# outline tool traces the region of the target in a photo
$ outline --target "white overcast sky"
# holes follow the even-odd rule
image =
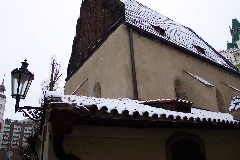
[[[15,114],[14,111],[15,100],[11,98],[10,73],[15,68],[20,68],[22,60],[27,59],[29,63],[29,70],[36,76],[26,98],[20,102],[20,106],[40,106],[39,99],[41,96],[41,82],[45,80],[49,74],[50,57],[55,54],[57,59],[63,63],[63,74],[62,83],[64,86],[68,61],[70,57],[72,44],[75,34],[75,28],[77,20],[81,12],[79,12],[82,0],[0,0],[0,53],[1,57],[0,66],[0,83],[6,73],[5,81],[7,101],[4,118],[19,119],[24,119],[21,113]],[[240,20],[240,14],[239,10],[240,0],[137,0],[145,5],[174,20],[181,24],[191,28],[200,36],[217,50],[226,49],[226,45],[227,41],[231,42],[231,37],[229,31],[229,27],[234,17]]]

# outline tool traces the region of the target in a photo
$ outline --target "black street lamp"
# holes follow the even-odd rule
[[[27,93],[31,84],[32,80],[34,79],[34,75],[27,69],[28,65],[27,60],[24,60],[24,62],[22,62],[22,64],[21,68],[17,68],[15,69],[11,72],[12,82],[12,98],[14,98],[16,99],[15,112],[24,112],[24,116],[28,117],[33,120],[37,122],[41,120],[42,118],[43,110],[45,110],[45,108],[43,107],[35,107],[29,106],[19,107],[20,98],[21,99],[25,99]]]
[[[25,99],[27,93],[31,84],[32,80],[34,80],[34,75],[27,69],[28,65],[26,58],[23,63],[22,61],[22,65],[21,68],[17,68],[15,69],[11,72],[12,78],[12,98],[14,98],[16,99],[15,112],[17,112],[18,111],[20,99]]]

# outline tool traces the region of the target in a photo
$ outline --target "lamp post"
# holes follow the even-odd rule
[[[28,65],[26,58],[23,63],[22,61],[22,64],[21,68],[17,68],[15,69],[11,72],[12,82],[12,98],[15,98],[16,100],[15,109],[15,113],[18,112],[24,112],[24,116],[27,117],[36,122],[38,122],[42,120],[43,110],[45,110],[45,108],[43,107],[35,107],[29,106],[19,107],[19,103],[21,99],[25,99],[27,93],[32,82],[33,79],[34,81],[34,74],[33,74],[27,69]]]
[[[15,69],[11,72],[12,82],[12,98],[15,98],[16,100],[15,109],[15,113],[18,112],[23,112],[24,116],[27,117],[36,122],[40,122],[40,133],[41,131],[42,130],[44,122],[46,110],[47,109],[46,105],[44,105],[41,107],[35,107],[29,106],[19,107],[19,103],[21,99],[25,99],[27,93],[31,84],[33,79],[34,79],[34,75],[27,69],[28,65],[26,58],[23,63],[22,61],[22,65],[21,68],[17,68]],[[35,156],[35,160],[39,160],[38,155],[34,148],[35,148],[35,143],[31,144],[28,144],[31,146],[30,149],[32,153]],[[42,155],[41,158],[42,160]]]

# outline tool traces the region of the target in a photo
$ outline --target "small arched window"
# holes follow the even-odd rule
[[[93,88],[94,93],[94,97],[99,98],[101,98],[101,87],[100,82],[96,82]]]
[[[218,107],[220,112],[226,112],[225,107],[225,105],[223,97],[221,93],[217,88],[216,90],[216,96]]]
[[[197,136],[193,134],[181,132],[177,132],[169,137],[166,142],[166,152],[167,160],[206,160],[205,155],[204,143],[203,142],[200,137]]]
[[[187,95],[186,90],[184,86],[184,81],[179,78],[177,78],[174,80],[175,90],[175,97],[178,99],[185,99],[186,100],[187,99]]]

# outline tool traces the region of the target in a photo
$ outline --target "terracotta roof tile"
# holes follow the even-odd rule
[[[75,104],[79,110],[87,112],[92,111],[101,111],[107,113],[111,113],[115,115],[121,115],[140,116],[154,118],[165,118],[171,120],[195,121],[200,122],[210,122],[227,123],[238,124],[238,121],[233,119],[232,115],[228,113],[214,112],[195,108],[191,107],[191,113],[186,113],[174,111],[166,110],[167,109],[158,108],[143,104],[142,105],[143,101],[133,100],[127,98],[119,99],[113,99],[99,98],[82,96],[68,95],[63,95],[60,103]],[[156,100],[159,101],[166,101],[165,99],[163,100]],[[188,100],[186,103],[190,103]],[[185,100],[179,100],[184,101]]]

